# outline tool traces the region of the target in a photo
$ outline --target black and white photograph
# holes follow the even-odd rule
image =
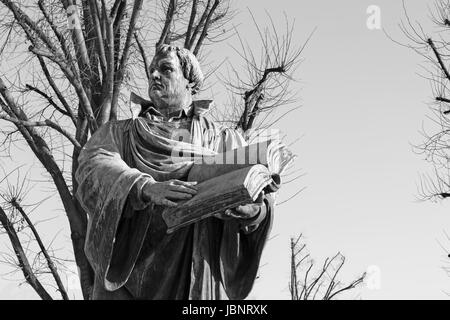
[[[315,1],[261,0],[0,0],[0,300],[173,300],[172,318],[243,318],[249,315],[277,316],[269,301],[284,300],[296,310],[309,300],[393,300],[450,300],[450,189],[450,0],[319,0]],[[204,300],[227,300],[216,304]]]

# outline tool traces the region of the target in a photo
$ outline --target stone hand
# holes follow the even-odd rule
[[[256,201],[253,203],[248,204],[239,206],[235,208],[225,210],[225,212],[214,215],[218,218],[223,220],[227,220],[231,218],[242,219],[251,219],[255,217],[260,211],[263,204],[263,194],[261,193]]]
[[[148,202],[152,202],[153,204],[165,206],[169,207],[173,207],[177,206],[176,201],[192,199],[190,198],[197,194],[197,188],[196,186],[197,182],[186,182],[174,179],[169,181],[161,182],[149,183],[143,186],[142,195],[144,201]]]

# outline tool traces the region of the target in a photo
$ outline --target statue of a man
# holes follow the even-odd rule
[[[95,272],[94,299],[244,299],[249,293],[256,277],[261,255],[271,226],[273,206],[270,196],[262,194],[257,202],[236,208],[193,224],[168,235],[161,214],[165,206],[176,206],[179,201],[194,197],[197,192],[196,183],[185,181],[194,161],[175,159],[178,150],[189,151],[193,156],[214,153],[247,145],[239,132],[221,127],[206,117],[210,101],[193,101],[192,95],[200,89],[204,78],[197,60],[189,50],[167,45],[158,48],[150,67],[149,95],[151,100],[143,104],[139,118],[120,121],[113,121],[99,128],[83,149],[79,158],[79,168],[76,173],[78,188],[77,197],[89,216],[85,252]],[[189,141],[180,141],[181,131],[189,133]]]

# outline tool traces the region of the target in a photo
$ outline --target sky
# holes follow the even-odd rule
[[[445,253],[437,242],[445,243],[444,229],[448,231],[450,219],[447,203],[416,202],[418,174],[429,169],[421,157],[413,153],[411,144],[422,142],[419,132],[428,110],[426,104],[431,98],[429,83],[417,75],[422,58],[413,52],[394,43],[380,30],[368,30],[366,23],[369,16],[366,10],[371,4],[380,7],[381,26],[396,39],[403,39],[398,27],[403,11],[401,1],[344,1],[289,1],[265,2],[261,7],[272,13],[281,9],[296,17],[298,33],[305,35],[313,28],[318,27],[304,54],[305,60],[300,68],[302,108],[293,116],[287,117],[280,125],[289,136],[305,135],[294,149],[299,156],[299,164],[307,174],[302,179],[307,189],[292,201],[281,206],[276,214],[273,233],[278,235],[266,248],[267,265],[263,268],[261,281],[256,285],[255,296],[275,299],[287,296],[289,237],[301,233],[305,236],[310,252],[319,262],[339,251],[347,257],[343,278],[352,279],[365,270],[378,270],[379,285],[364,287],[355,298],[370,299],[446,299],[450,286],[450,279],[442,270]],[[408,12],[427,26],[427,7],[432,1],[406,1]],[[247,4],[256,8],[256,1]]]
[[[242,37],[252,42],[256,37],[256,32],[249,18],[247,7],[258,21],[266,21],[266,11],[270,13],[277,24],[282,22],[284,12],[296,21],[294,38],[301,45],[317,27],[303,54],[303,61],[297,72],[301,107],[277,124],[291,141],[301,137],[291,148],[298,156],[296,165],[306,174],[296,182],[286,186],[280,193],[280,201],[288,198],[303,186],[307,188],[295,198],[277,207],[270,240],[265,247],[260,275],[250,295],[249,299],[289,299],[288,283],[290,272],[290,238],[303,233],[310,254],[320,265],[325,258],[340,252],[347,258],[341,277],[346,282],[366,271],[376,270],[375,286],[366,283],[346,297],[352,299],[447,299],[450,291],[450,279],[443,269],[446,253],[438,243],[450,248],[450,240],[446,242],[444,232],[450,230],[450,215],[447,202],[417,202],[419,174],[429,170],[427,163],[412,150],[412,144],[421,143],[420,129],[429,112],[426,104],[431,98],[430,85],[418,75],[423,58],[390,40],[382,30],[370,30],[367,26],[367,7],[374,5],[380,9],[381,27],[395,38],[403,39],[398,24],[404,16],[401,0],[287,1],[249,0],[234,2],[239,12],[235,22]],[[32,290],[4,276],[0,278],[0,298],[27,299],[38,298]],[[427,6],[433,5],[433,0],[419,1],[408,0],[406,4],[410,15],[428,26]],[[61,211],[48,204],[46,208],[54,210],[55,221],[41,225],[44,231],[53,234],[60,229],[64,230],[66,221]],[[231,47],[236,44],[231,39],[217,50],[217,58],[228,58],[233,63],[240,63]],[[67,237],[60,234],[61,243],[68,243]],[[78,296],[75,288],[71,294]]]

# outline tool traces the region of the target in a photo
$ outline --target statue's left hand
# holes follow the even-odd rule
[[[218,219],[227,220],[232,218],[241,219],[251,219],[258,215],[260,211],[263,204],[263,194],[261,193],[256,201],[253,203],[245,205],[242,205],[232,209],[227,209],[225,212],[215,215]]]

